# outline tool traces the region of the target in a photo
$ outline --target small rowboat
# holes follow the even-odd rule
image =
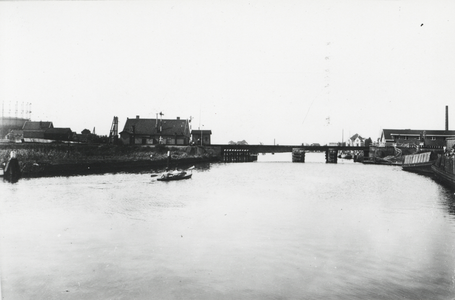
[[[195,167],[193,166],[187,169],[191,171],[191,173],[186,172],[188,171],[180,170],[176,170],[163,173],[161,176],[157,174],[152,174],[151,177],[160,176],[160,177],[156,179],[159,181],[170,181],[179,180],[188,179],[192,177],[192,171]]]
[[[184,171],[181,172],[177,174],[174,174],[171,172],[164,174],[159,178],[156,179],[159,181],[168,181],[179,180],[188,179],[192,177],[192,173],[189,173],[189,174]]]

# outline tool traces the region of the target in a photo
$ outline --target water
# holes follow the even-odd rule
[[[215,164],[194,170],[192,179],[174,182],[158,182],[147,173],[24,179],[15,184],[0,182],[0,266],[3,299],[455,299],[455,195],[429,178],[405,172],[398,167],[364,165],[341,160],[338,164],[325,164],[323,154],[307,154],[307,163],[290,163],[290,154],[260,155],[257,163]]]

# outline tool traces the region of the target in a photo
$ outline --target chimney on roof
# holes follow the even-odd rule
[[[177,120],[180,120],[180,117],[177,117]]]
[[[445,121],[445,130],[447,131],[449,130],[448,121],[448,107],[446,104],[446,108]]]
[[[138,115],[136,115],[136,119],[139,119],[140,116]]]
[[[156,121],[155,128],[158,128],[158,113],[156,113]]]

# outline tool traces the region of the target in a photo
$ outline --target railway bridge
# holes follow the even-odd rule
[[[328,145],[319,146],[289,145],[242,145],[220,144],[214,145],[212,144],[211,146],[220,148],[223,159],[226,162],[238,162],[251,161],[260,153],[292,153],[292,158],[293,162],[305,162],[305,152],[325,152],[326,156],[326,163],[337,163],[338,151],[362,151],[367,158],[369,154],[369,146],[354,146],[338,145],[334,146]]]

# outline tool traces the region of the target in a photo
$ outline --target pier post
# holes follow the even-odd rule
[[[326,157],[326,163],[337,163],[337,149],[329,148],[326,151],[325,155]]]
[[[304,163],[305,161],[305,150],[302,148],[293,148],[292,151],[292,162],[299,162]]]

